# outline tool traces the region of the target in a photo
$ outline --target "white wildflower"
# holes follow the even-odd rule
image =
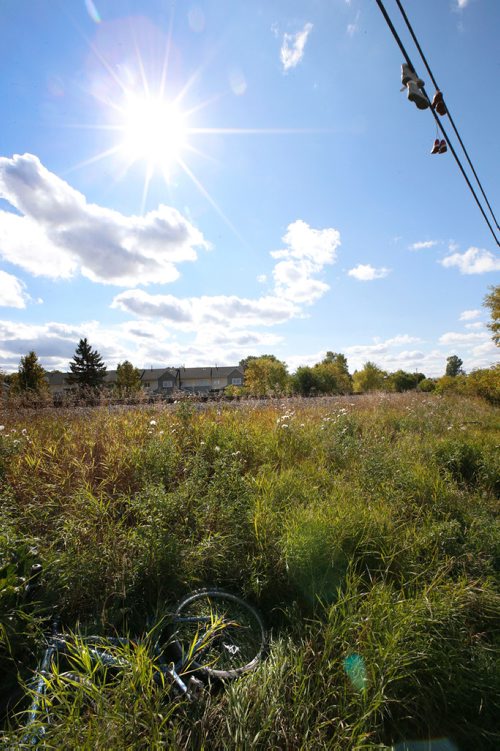
[[[156,420],[152,419],[149,424],[152,426],[156,426],[157,424]]]

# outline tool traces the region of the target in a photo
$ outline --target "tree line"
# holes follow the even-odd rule
[[[422,372],[410,372],[400,369],[389,373],[370,360],[351,375],[345,355],[339,352],[327,351],[325,357],[313,366],[300,366],[294,373],[289,374],[287,365],[271,354],[243,358],[239,364],[244,371],[244,386],[227,386],[225,390],[228,395],[264,397],[296,394],[301,396],[334,395],[380,391],[391,392],[403,392],[412,390],[479,394],[496,403],[500,402],[500,369],[499,365],[465,374],[462,360],[455,354],[447,357],[444,375],[439,378],[429,378]],[[82,398],[93,397],[103,390],[107,369],[99,352],[91,347],[86,337],[79,342],[69,366],[70,373],[66,380]],[[30,351],[26,356],[21,358],[17,373],[2,376],[12,394],[46,395],[48,391],[47,374],[34,351]],[[113,384],[114,393],[120,398],[127,398],[141,392],[141,372],[129,360],[117,365],[116,379]],[[488,325],[495,345],[500,346],[500,284],[485,297],[484,304],[490,309],[491,319]]]

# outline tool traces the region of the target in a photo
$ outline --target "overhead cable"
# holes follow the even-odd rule
[[[439,129],[440,129],[450,149],[471,192],[496,243],[500,246],[500,243],[490,222],[467,175],[453,146],[440,119],[432,107],[430,107],[433,116]],[[394,38],[398,45],[405,60],[412,70],[415,70],[410,58],[383,4],[382,0],[375,0],[388,26],[392,33]],[[430,105],[430,100],[422,85],[420,88]]]
[[[456,126],[449,110],[448,104],[446,101],[446,108],[449,119],[458,140],[462,148],[465,155],[486,203],[497,228],[500,229],[498,222],[474,167],[464,144]],[[400,0],[395,0],[409,31],[436,90],[440,89],[432,72],[404,9]]]

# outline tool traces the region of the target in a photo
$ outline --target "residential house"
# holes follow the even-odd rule
[[[141,386],[146,394],[170,396],[176,391],[182,391],[195,394],[205,394],[221,392],[229,385],[239,386],[243,385],[244,377],[244,370],[239,366],[217,366],[213,367],[185,368],[154,368],[141,370]],[[55,372],[46,374],[50,393],[56,398],[61,398],[65,393],[69,393],[74,388],[68,382],[69,373]],[[116,382],[117,376],[116,370],[108,370],[104,380],[105,387],[112,388]]]

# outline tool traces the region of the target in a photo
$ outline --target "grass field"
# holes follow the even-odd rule
[[[499,573],[500,420],[498,410],[479,400],[415,394],[199,405],[183,403],[161,407],[76,409],[4,414],[0,440],[0,699],[4,716],[3,741],[9,749],[21,746],[15,710],[7,712],[7,701],[35,667],[48,614],[56,604],[70,628],[141,633],[148,617],[201,585],[217,585],[244,596],[258,607],[270,630],[269,655],[259,669],[192,706],[152,686],[150,657],[138,647],[124,676],[100,688],[92,707],[82,708],[60,683],[45,749],[363,749],[492,751],[500,748]],[[42,585],[33,602],[25,597],[24,586],[33,562],[43,563]]]

